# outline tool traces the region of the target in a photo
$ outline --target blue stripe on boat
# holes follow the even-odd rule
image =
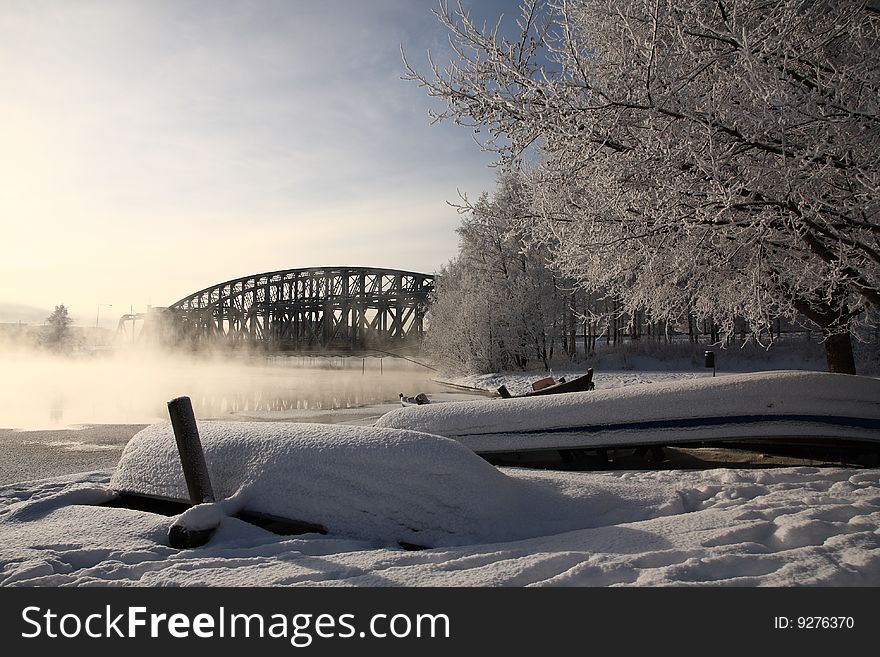
[[[525,430],[505,430],[479,433],[458,434],[458,437],[471,436],[482,436],[506,434],[524,435],[558,433],[596,433],[609,431],[690,428],[725,425],[742,425],[771,422],[796,422],[877,430],[880,433],[880,419],[852,417],[804,415],[745,415],[699,418],[686,418],[598,425],[593,425]]]

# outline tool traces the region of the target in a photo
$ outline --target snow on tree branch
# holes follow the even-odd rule
[[[851,321],[869,307],[880,308],[880,64],[880,15],[863,1],[721,0],[716,2],[647,0],[529,0],[521,5],[518,36],[506,39],[497,25],[488,30],[475,24],[460,5],[452,11],[444,2],[437,16],[448,29],[457,59],[442,71],[433,61],[426,75],[407,63],[407,76],[448,105],[434,116],[488,131],[483,147],[497,152],[502,164],[527,162],[535,217],[529,228],[553,246],[553,265],[589,289],[604,289],[624,299],[630,310],[644,309],[656,317],[676,317],[692,310],[723,321],[739,313],[758,330],[772,315],[805,313],[825,332],[831,370],[853,371],[847,351]]]

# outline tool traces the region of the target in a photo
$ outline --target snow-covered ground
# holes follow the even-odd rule
[[[877,470],[795,468],[771,470],[721,470],[678,472],[566,473],[509,469],[499,471],[514,486],[542,491],[581,511],[581,524],[562,531],[513,540],[497,540],[412,552],[390,545],[333,535],[277,536],[227,516],[207,547],[188,550],[171,549],[166,539],[170,518],[136,511],[92,505],[106,499],[109,471],[0,488],[0,561],[0,584],[45,586],[101,584],[152,586],[167,585],[541,586],[676,585],[767,585],[880,586],[880,483]],[[534,518],[534,510],[522,507],[520,524],[525,525]]]
[[[175,518],[105,505],[120,490],[184,497],[185,487],[169,425],[151,425],[130,441],[117,468],[0,487],[0,585],[240,585],[449,586],[769,585],[880,586],[880,469],[812,468],[564,472],[492,467],[459,442],[414,431],[381,427],[234,421],[199,423],[212,480],[221,504],[178,523],[221,517],[220,526],[205,547],[185,550],[170,548],[167,531]],[[281,537],[231,516],[242,508],[322,524],[329,533]],[[622,386],[630,377],[688,385],[703,373],[625,372],[615,375]],[[611,390],[611,376],[604,383],[598,374],[597,390]],[[400,542],[428,547],[419,551],[405,551]],[[633,409],[624,405],[620,414],[626,418]]]
[[[584,375],[587,368],[567,367],[545,372],[510,372],[454,377],[439,379],[457,385],[493,392],[504,384],[513,395],[522,394],[530,390],[532,382],[547,376],[572,378]],[[711,369],[707,375],[704,371],[689,369],[676,370],[656,369],[623,370],[617,369],[608,371],[595,371],[593,379],[597,390],[611,389],[638,384],[697,379],[711,377]]]

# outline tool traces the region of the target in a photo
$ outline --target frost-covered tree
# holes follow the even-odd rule
[[[428,352],[441,364],[454,371],[485,372],[526,367],[530,361],[538,360],[548,367],[561,325],[563,307],[555,276],[547,267],[548,252],[544,246],[528,243],[517,223],[525,213],[527,204],[522,183],[517,175],[509,173],[501,176],[498,188],[491,198],[486,193],[475,204],[462,206],[463,220],[458,232],[460,237],[460,254],[439,274],[433,295],[425,346]]]
[[[855,372],[850,335],[853,319],[880,305],[880,16],[873,1],[830,0],[529,0],[522,5],[516,35],[474,24],[465,12],[442,5],[438,15],[448,28],[458,57],[448,68],[423,75],[407,64],[409,75],[448,105],[435,116],[474,126],[505,162],[535,153],[531,172],[532,228],[554,244],[554,264],[590,289],[603,289],[625,301],[628,311],[646,310],[656,321],[681,320],[687,312],[717,321],[730,332],[734,315],[745,317],[757,333],[774,316],[804,315],[822,329],[830,371]]]
[[[73,321],[65,304],[56,305],[52,313],[47,317],[46,322],[47,327],[46,340],[48,344],[55,348],[61,348],[69,341],[70,333],[70,327]]]

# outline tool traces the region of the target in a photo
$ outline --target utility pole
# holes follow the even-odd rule
[[[98,329],[99,325],[100,307],[105,306],[112,307],[112,304],[100,303],[99,303],[97,307],[96,320],[96,329],[97,327]]]

